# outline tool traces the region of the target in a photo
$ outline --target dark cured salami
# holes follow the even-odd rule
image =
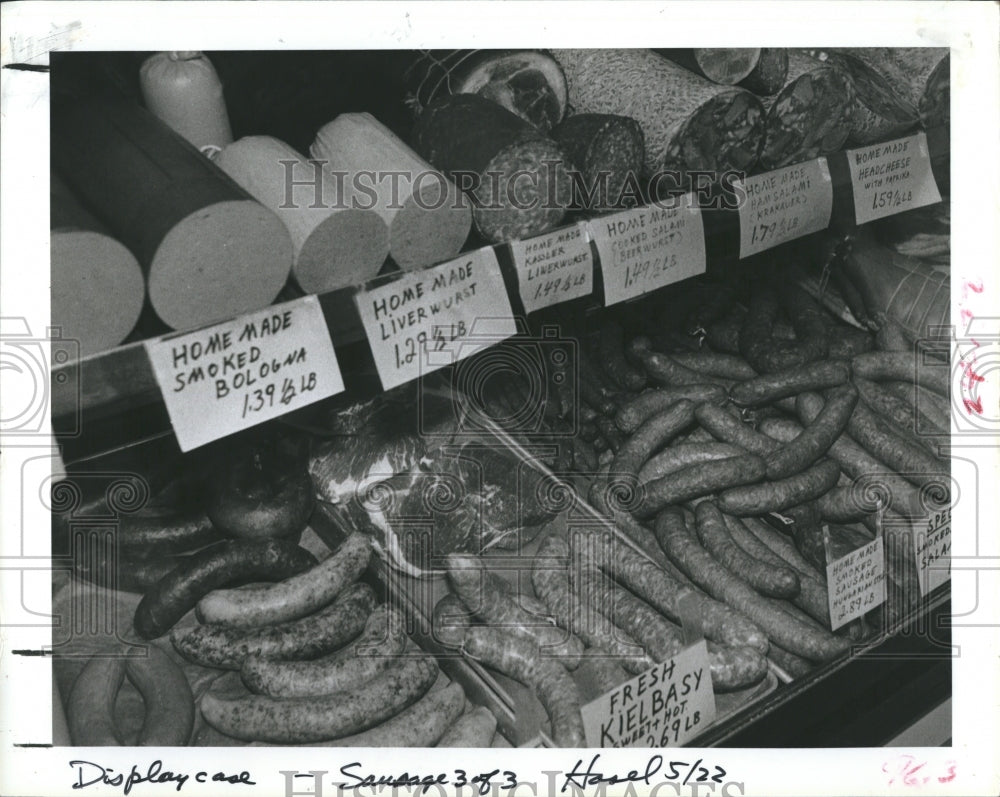
[[[755,67],[738,85],[760,96],[769,96],[778,92],[785,84],[788,71],[788,54],[786,48],[761,48],[759,57]]]
[[[560,223],[570,202],[571,192],[566,156],[558,145],[529,123],[497,104],[474,94],[444,95],[422,113],[414,129],[413,145],[418,154],[443,172],[472,198],[475,227],[485,239],[493,243],[532,236],[552,228]]]

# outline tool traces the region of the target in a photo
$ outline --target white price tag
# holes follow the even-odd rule
[[[573,226],[525,240],[515,240],[508,243],[518,278],[519,292],[527,313],[552,305],[590,295],[593,289],[593,266],[590,246],[585,224],[579,223]]]
[[[337,359],[317,296],[310,295],[193,332],[147,342],[145,347],[182,452],[187,451],[246,428],[257,425],[343,391],[344,387]]]
[[[881,605],[886,599],[885,560],[882,536],[878,536],[875,540],[828,564],[827,568],[828,596],[831,621],[831,630],[835,630]]]
[[[936,588],[950,580],[951,538],[951,510],[948,508],[931,515],[921,529],[919,525],[914,525],[915,538],[914,543],[919,586],[922,596],[928,594]]]
[[[586,739],[589,747],[610,748],[636,747],[657,748],[680,746],[710,726],[717,715],[706,643],[701,640],[664,663],[658,664],[582,707]]]
[[[686,194],[674,207],[646,206],[587,221],[589,231],[599,253],[606,305],[610,306],[705,272],[706,266],[704,232],[701,214],[691,194]]]
[[[812,160],[753,176],[733,184],[746,195],[739,207],[740,235],[740,258],[744,258],[789,241],[827,228],[831,218],[833,199],[832,183],[826,158]]]
[[[389,283],[357,292],[355,299],[383,387],[387,390],[463,359],[516,333],[516,324],[494,250],[489,246],[429,269],[410,272]]]
[[[854,200],[856,223],[860,224],[942,201],[933,175],[925,133],[921,132],[912,136],[884,143],[847,151]]]

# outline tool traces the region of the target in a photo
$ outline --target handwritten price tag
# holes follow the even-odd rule
[[[703,639],[671,659],[655,666],[582,707],[586,739],[589,747],[672,747],[681,745],[711,725],[717,715],[706,644]]]
[[[929,517],[922,531],[918,526],[914,526],[916,540],[914,547],[921,595],[926,595],[942,584],[950,581],[951,537],[951,511],[949,507]]]
[[[860,224],[942,201],[933,175],[925,134],[922,132],[912,136],[847,152],[855,209],[856,223]]]
[[[835,630],[884,603],[886,599],[885,560],[883,549],[883,540],[880,535],[875,540],[828,564],[827,575],[831,629]]]
[[[826,158],[820,158],[750,177],[745,181],[736,181],[735,186],[741,187],[747,197],[739,206],[740,232],[740,258],[744,258],[789,241],[827,228],[831,217],[833,197],[832,183]]]
[[[509,245],[518,278],[519,290],[525,309],[529,313],[542,308],[592,294],[593,287],[593,266],[590,247],[585,225],[581,223],[571,227],[529,239],[511,241]]]
[[[148,342],[145,347],[182,452],[187,451],[251,426],[257,425],[338,393],[344,389],[341,373],[317,297],[308,296],[193,332]]]
[[[406,273],[399,279],[387,284],[360,291],[355,298],[383,387],[387,390],[454,363],[515,334],[516,326],[503,280],[493,248],[485,247],[430,269]]]
[[[676,207],[647,206],[588,221],[588,229],[599,253],[606,305],[610,306],[705,272],[706,266],[704,232],[701,214],[691,195],[685,195]]]

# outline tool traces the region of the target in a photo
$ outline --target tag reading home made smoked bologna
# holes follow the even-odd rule
[[[599,253],[606,305],[610,306],[705,272],[706,266],[704,232],[701,214],[691,195],[684,195],[675,206],[647,206],[588,221],[588,229]]]
[[[921,132],[910,137],[847,151],[854,200],[856,223],[860,224],[942,201],[933,175],[925,134]]]
[[[187,451],[344,391],[340,369],[317,297],[307,296],[193,332],[148,342],[146,349],[181,450]]]
[[[585,225],[580,223],[573,226],[528,239],[511,241],[509,245],[518,278],[519,292],[527,313],[552,305],[590,295],[593,289],[593,266],[589,241]]]
[[[922,529],[918,526],[914,526],[916,538],[914,548],[916,559],[919,586],[922,596],[930,593],[936,588],[950,580],[951,540],[951,510],[948,508],[931,515]]]
[[[426,270],[409,272],[393,282],[357,292],[355,299],[383,387],[387,390],[463,359],[516,333],[516,327],[503,279],[493,249],[486,247]]]
[[[832,630],[836,630],[852,620],[865,614],[886,601],[885,562],[882,537],[880,536],[871,542],[832,562],[827,565],[828,596]]]
[[[744,258],[805,235],[826,229],[831,217],[833,197],[832,183],[826,158],[819,158],[750,177],[733,185],[740,185],[746,196],[739,206],[740,234],[740,258]]]
[[[706,644],[703,639],[669,660],[653,667],[582,707],[586,739],[589,747],[615,748],[630,747],[672,747],[681,745],[711,725],[717,715]]]

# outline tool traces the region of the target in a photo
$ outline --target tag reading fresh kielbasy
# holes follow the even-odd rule
[[[192,332],[146,342],[145,347],[181,450],[187,451],[241,430],[257,425],[343,391],[344,387],[337,359],[317,297],[308,296]]]
[[[948,508],[930,515],[922,528],[918,525],[914,525],[915,541],[914,549],[916,560],[919,586],[922,596],[929,594],[937,587],[950,580],[951,543],[951,510]]]
[[[882,536],[878,536],[875,540],[828,564],[827,568],[828,596],[832,630],[836,630],[852,620],[865,614],[886,601],[885,562]]]
[[[633,298],[705,272],[706,266],[704,232],[701,212],[689,193],[679,200],[676,207],[653,205],[617,213],[587,221],[589,233],[598,250],[605,296],[605,305],[609,306]]]
[[[701,640],[665,662],[658,664],[582,707],[587,747],[615,748],[632,747],[660,748],[680,746],[710,726],[717,715],[706,643]]]
[[[739,206],[740,234],[740,258],[744,258],[789,241],[827,228],[831,217],[833,198],[832,182],[826,158],[819,158],[754,176],[733,184],[741,188],[745,195]]]
[[[590,295],[593,289],[593,264],[586,227],[582,222],[572,226],[529,239],[511,241],[509,245],[518,279],[519,291],[525,310],[529,313],[542,308]]]
[[[383,388],[387,390],[468,357],[515,334],[517,330],[505,286],[493,248],[485,247],[429,269],[405,273],[398,279],[384,285],[358,291],[355,298]]]
[[[856,223],[861,224],[941,201],[941,197],[933,175],[925,134],[921,132],[912,136],[866,147],[847,151],[854,200]]]

